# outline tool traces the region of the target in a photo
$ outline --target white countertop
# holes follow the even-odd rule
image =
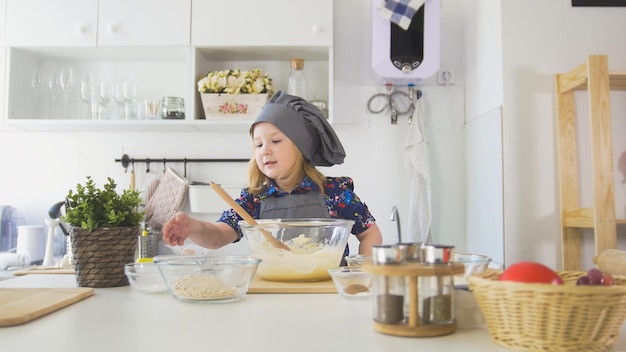
[[[458,329],[451,335],[426,338],[413,338],[384,335],[373,330],[372,309],[370,301],[348,301],[335,294],[248,294],[240,301],[223,304],[203,304],[179,302],[166,293],[143,294],[126,287],[95,289],[94,296],[19,326],[0,327],[0,350],[5,351],[71,352],[76,351],[197,351],[335,351],[388,351],[401,352],[430,351],[463,352],[512,351],[493,343],[486,328]],[[74,275],[39,275],[33,274],[0,281],[0,288],[17,287],[76,287]],[[621,335],[611,351],[626,351],[626,325],[623,325]]]

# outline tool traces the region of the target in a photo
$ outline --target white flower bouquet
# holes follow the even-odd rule
[[[197,84],[199,93],[209,93],[246,94],[260,94],[272,92],[272,80],[267,73],[264,74],[261,69],[253,69],[249,71],[244,71],[237,69],[228,69],[230,70],[214,71],[210,72],[204,77],[199,80]]]

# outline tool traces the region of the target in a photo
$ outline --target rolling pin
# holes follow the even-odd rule
[[[593,261],[597,266],[600,271],[614,275],[626,275],[626,251],[622,250],[614,249],[607,249],[602,252],[598,255],[593,258]]]

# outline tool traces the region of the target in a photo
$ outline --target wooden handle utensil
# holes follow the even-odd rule
[[[257,221],[235,201],[220,185],[210,181],[210,186],[238,215],[242,217],[244,221],[253,226],[259,225]],[[281,242],[264,229],[260,229],[261,232],[266,239],[273,247],[290,251],[292,250],[288,246]]]

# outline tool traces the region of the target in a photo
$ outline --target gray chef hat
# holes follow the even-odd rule
[[[292,140],[306,159],[316,166],[331,166],[337,164],[342,164],[346,155],[343,146],[332,128],[322,113],[317,107],[300,97],[287,94],[282,90],[275,93],[269,100],[251,126],[250,133],[252,135],[255,125],[260,122],[270,122],[282,131],[288,138]]]

